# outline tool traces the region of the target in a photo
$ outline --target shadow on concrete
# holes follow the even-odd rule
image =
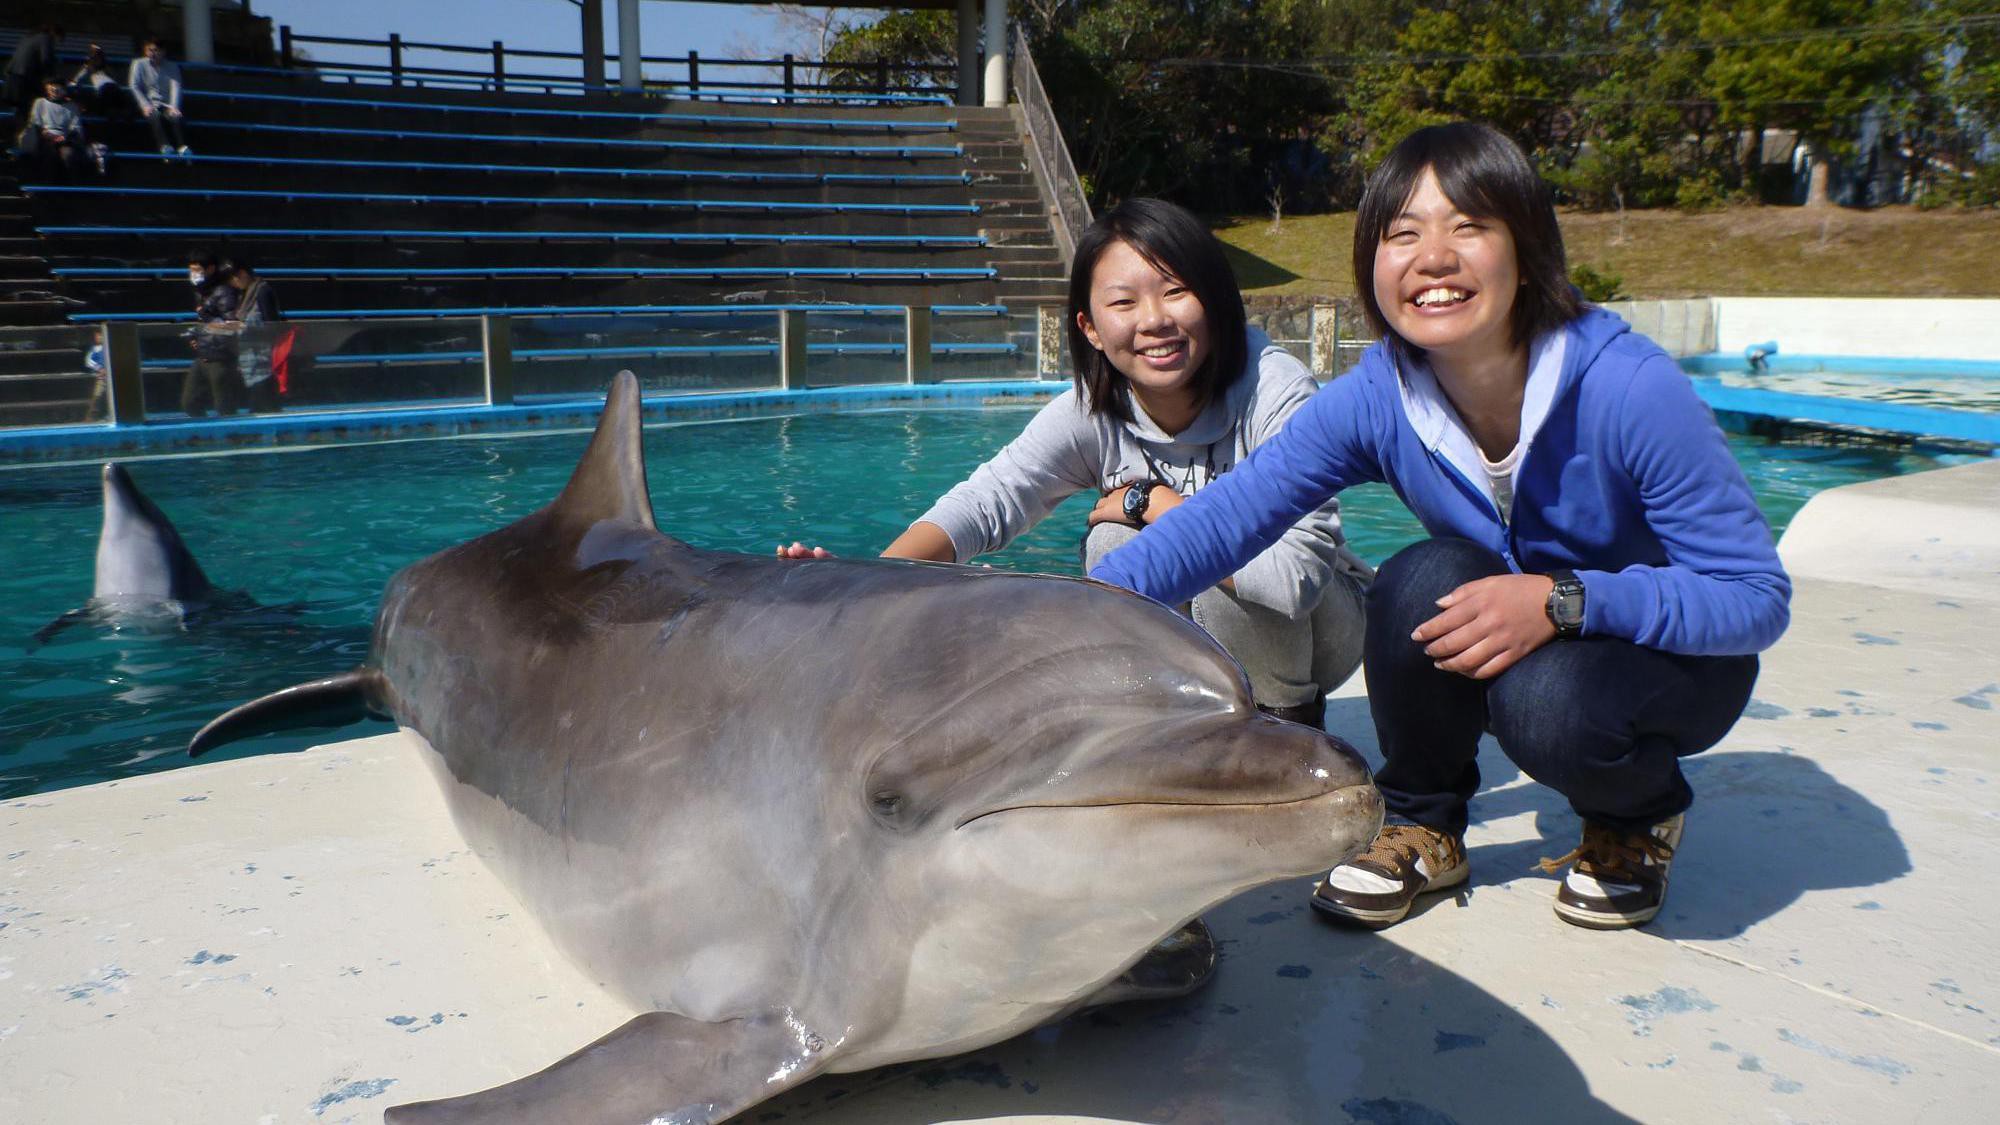
[[[1238,247],[1225,243],[1223,247],[1225,255],[1237,279],[1239,288],[1246,290],[1254,290],[1282,285],[1299,279],[1299,275],[1267,259]]]
[[[969,1055],[857,1074],[825,1076],[752,1112],[753,1121],[810,1121],[818,1125],[927,1125],[936,1121],[1070,1114],[1126,1122],[1174,1122],[1179,1125],[1294,1125],[1298,1123],[1427,1125],[1511,1121],[1625,1122],[1632,1120],[1594,1097],[1581,1071],[1551,1038],[1519,1011],[1445,968],[1373,934],[1318,923],[1304,902],[1304,883],[1286,883],[1249,893],[1207,914],[1225,956],[1215,984],[1193,997],[1089,1012]]]

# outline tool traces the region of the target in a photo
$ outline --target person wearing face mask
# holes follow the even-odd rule
[[[1196,216],[1169,202],[1136,197],[1099,217],[1079,238],[1070,280],[1067,325],[1075,370],[1074,385],[1042,408],[1019,436],[947,493],[882,552],[888,557],[964,563],[1007,546],[1075,492],[1094,489],[1100,496],[1088,518],[1082,553],[1086,570],[1123,542],[1147,536],[1156,520],[1222,479],[1251,450],[1270,438],[1318,388],[1303,364],[1247,324],[1241,296],[1220,244]],[[1243,665],[1262,710],[1318,727],[1324,718],[1324,698],[1360,663],[1361,593],[1372,571],[1346,547],[1336,499],[1300,510],[1266,547],[1176,600]],[[792,558],[826,553],[796,543],[778,552]]]
[[[1551,193],[1517,145],[1489,126],[1461,123],[1420,129],[1398,144],[1369,179],[1357,216],[1353,258],[1358,287],[1381,340],[1233,471],[1093,570],[1091,576],[1171,603],[1203,588],[1285,533],[1294,519],[1355,482],[1386,481],[1433,536],[1386,560],[1368,594],[1364,666],[1384,765],[1376,776],[1389,821],[1369,850],[1328,874],[1311,903],[1330,917],[1377,928],[1403,920],[1417,896],[1465,882],[1468,803],[1478,787],[1477,742],[1487,730],[1524,773],[1562,793],[1585,822],[1579,847],[1543,868],[1565,873],[1553,904],[1561,920],[1596,930],[1640,926],[1658,914],[1693,795],[1678,760],[1718,743],[1747,706],[1761,653],[1788,625],[1790,588],[1767,523],[1715,420],[1673,359],[1610,312],[1586,306],[1569,283]]]
[[[181,407],[189,418],[205,417],[211,404],[218,415],[234,414],[244,395],[238,367],[238,343],[235,328],[239,291],[229,284],[213,253],[199,251],[189,254],[189,280],[195,291],[196,326],[189,334],[194,359],[182,386]]]

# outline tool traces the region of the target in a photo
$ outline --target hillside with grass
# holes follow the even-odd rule
[[[1870,211],[1765,206],[1696,213],[1663,210],[1565,213],[1560,217],[1570,262],[1618,279],[1620,296],[1640,298],[1707,296],[2000,297],[2000,210],[1885,208]],[[1350,261],[1354,215],[1349,213],[1287,217],[1274,224],[1269,216],[1211,216],[1246,294],[1277,296],[1346,296],[1355,293]]]

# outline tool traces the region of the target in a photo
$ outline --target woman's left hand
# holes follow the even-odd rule
[[[1482,680],[1497,676],[1525,656],[1555,638],[1556,631],[1545,610],[1554,580],[1540,574],[1507,574],[1480,579],[1458,587],[1436,602],[1442,611],[1418,627],[1411,636],[1435,662],[1438,668]]]

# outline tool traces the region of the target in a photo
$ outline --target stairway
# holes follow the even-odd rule
[[[60,295],[34,231],[27,200],[20,194],[17,178],[10,171],[0,175],[0,408],[9,423],[28,425],[73,422],[81,419],[91,394],[93,377],[83,370],[82,357],[88,346],[88,330],[69,325],[65,316],[78,302]]]

